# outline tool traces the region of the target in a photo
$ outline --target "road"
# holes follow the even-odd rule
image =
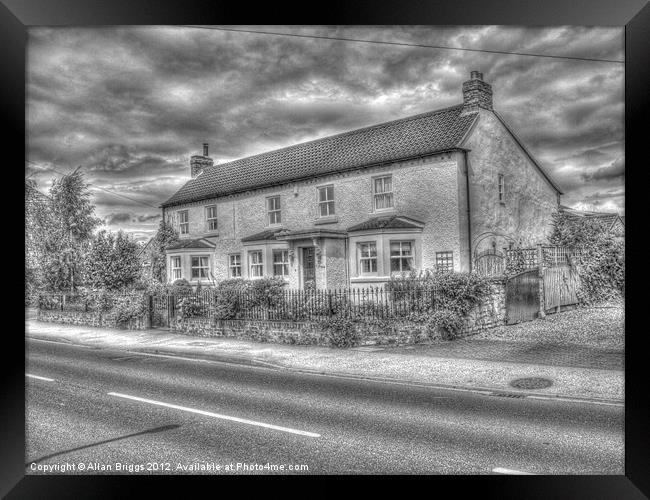
[[[30,340],[26,350],[26,474],[61,473],[71,474],[277,474],[486,474],[509,473],[554,474],[624,474],[623,408],[619,406],[499,397],[466,392],[294,373],[247,366],[130,353]]]

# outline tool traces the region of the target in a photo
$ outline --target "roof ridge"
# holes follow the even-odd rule
[[[413,120],[422,118],[429,115],[433,115],[451,110],[455,108],[463,108],[463,103],[443,108],[395,119],[342,132],[286,146],[251,155],[245,156],[223,163],[214,164],[202,170],[207,171],[213,170],[216,167],[222,167],[240,161],[260,157],[269,154],[283,151],[318,142],[372,130],[395,124],[401,122],[407,122]]]

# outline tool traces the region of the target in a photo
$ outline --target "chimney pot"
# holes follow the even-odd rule
[[[471,71],[470,78],[471,79],[477,79],[482,80],[482,75],[480,72],[476,71]]]
[[[204,157],[208,157],[208,143],[203,143],[203,155]]]

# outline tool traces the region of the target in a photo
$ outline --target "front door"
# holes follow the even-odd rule
[[[306,247],[302,249],[303,284],[303,289],[307,290],[316,288],[315,275],[315,256],[314,247]]]

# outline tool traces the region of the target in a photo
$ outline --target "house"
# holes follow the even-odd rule
[[[153,243],[154,239],[153,237],[141,244],[141,245],[137,253],[137,257],[142,267],[142,277],[145,279],[150,279],[152,276],[152,253],[155,249]]]
[[[167,249],[169,282],[182,277],[195,284],[200,280],[281,276],[295,289],[379,286],[395,273],[426,269],[471,270],[473,253],[485,248],[512,244],[532,245],[545,240],[551,229],[551,215],[558,207],[562,192],[493,108],[492,87],[475,70],[462,86],[463,101],[457,105],[307,142],[217,165],[208,155],[208,144],[203,144],[203,154],[190,157],[191,179],[162,205],[163,217],[177,227],[182,242]]]
[[[624,216],[621,216],[613,212],[601,212],[580,210],[561,205],[559,209],[573,220],[578,223],[585,220],[594,221],[600,224],[604,231],[612,233],[615,237],[624,238],[625,231]]]

